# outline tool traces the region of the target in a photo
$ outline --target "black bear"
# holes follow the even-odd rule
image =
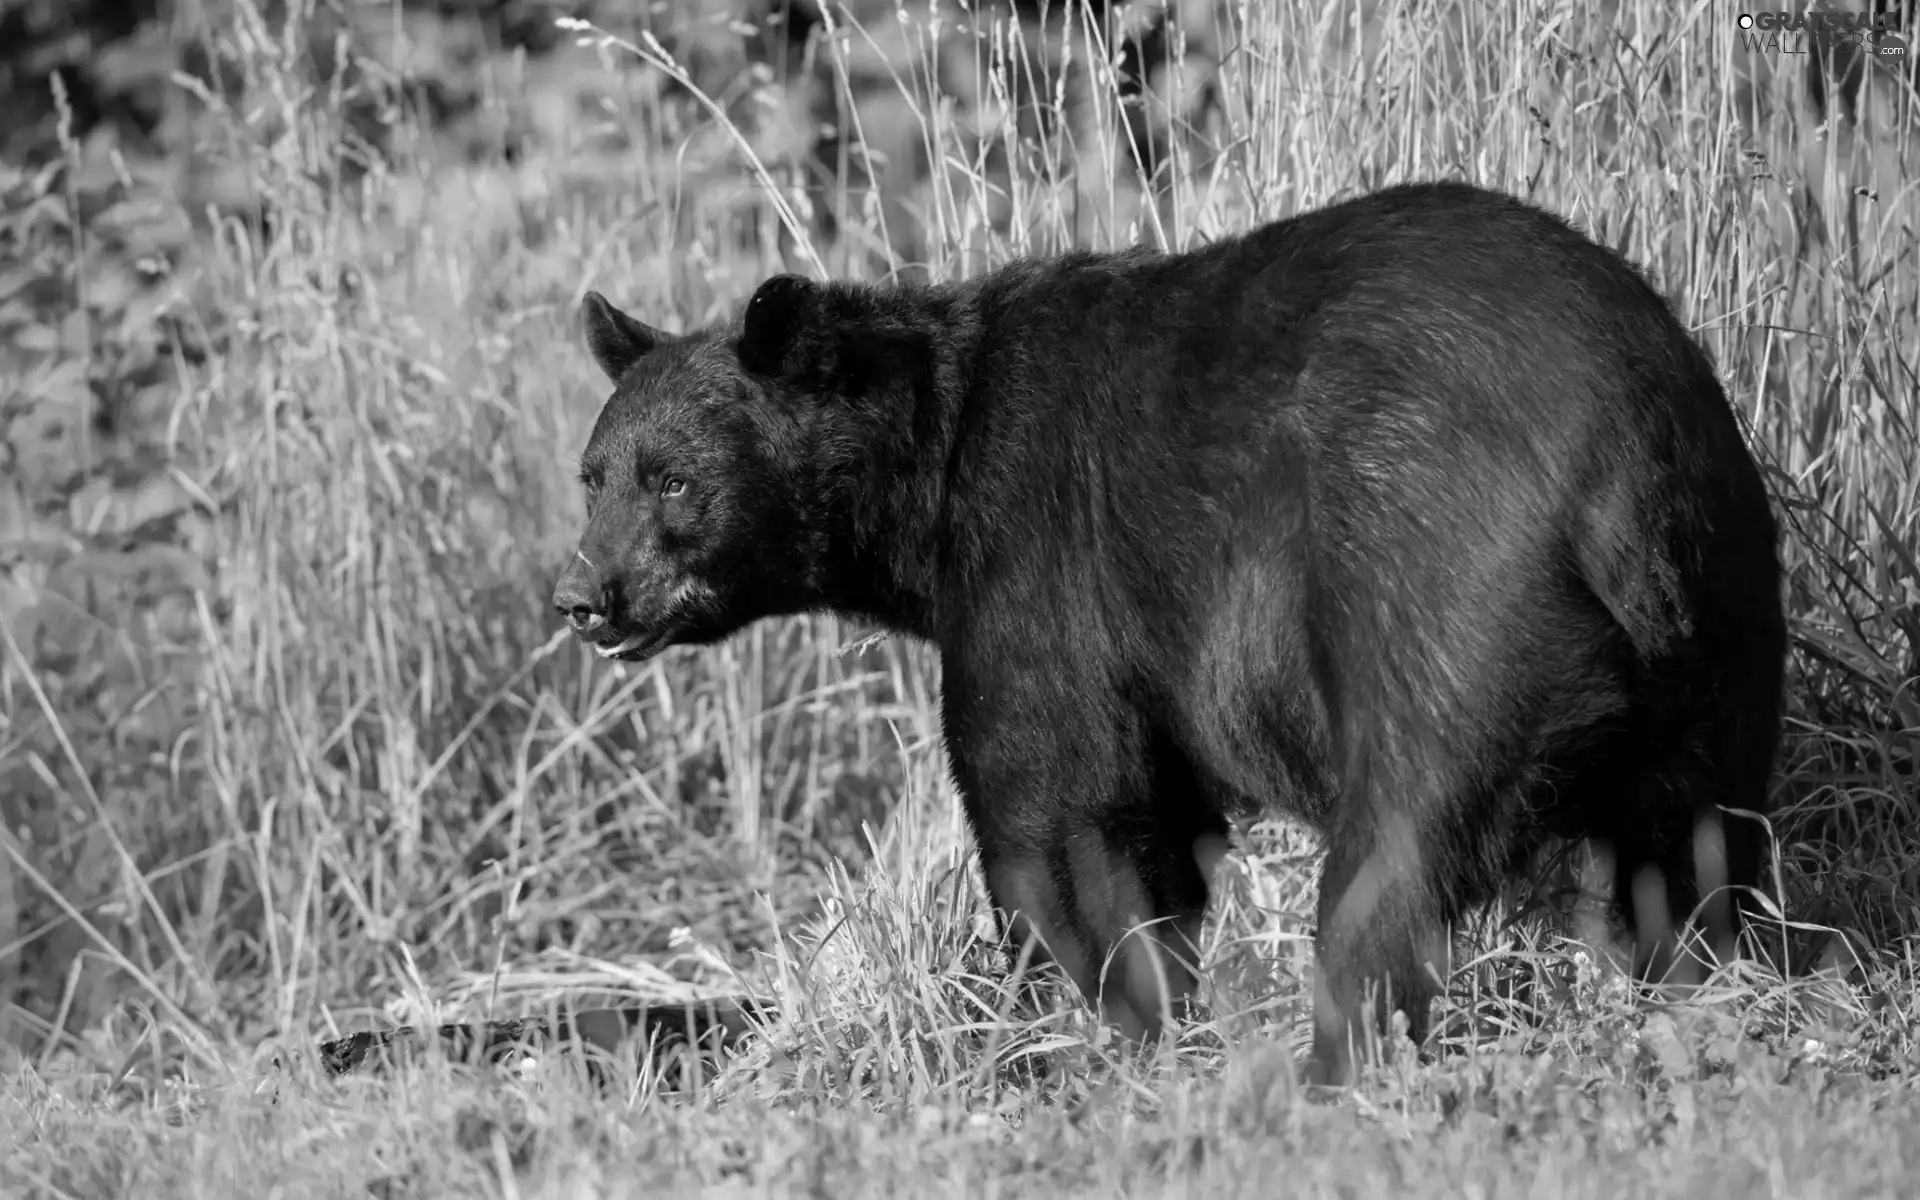
[[[1348,1083],[1367,1035],[1398,1007],[1421,1038],[1454,917],[1488,900],[1549,837],[1598,839],[1613,851],[1618,898],[1635,897],[1643,972],[1671,945],[1644,912],[1683,921],[1703,898],[1724,933],[1763,874],[1765,828],[1717,807],[1764,813],[1781,718],[1785,637],[1774,524],[1762,479],[1708,359],[1637,270],[1553,216],[1511,197],[1455,183],[1419,182],[1283,219],[1189,252],[1073,252],[938,286],[889,287],[771,277],[732,322],[679,337],[653,329],[589,292],[583,309],[592,355],[615,386],[582,456],[588,524],[552,602],[602,656],[636,662],[674,644],[713,642],[762,617],[825,610],[865,618],[938,647],[943,730],[988,887],[1010,937],[1054,961],[1129,1035],[1151,1038],[1192,992],[1192,949],[1229,822],[1266,810],[1293,813],[1324,832],[1311,1080]]]

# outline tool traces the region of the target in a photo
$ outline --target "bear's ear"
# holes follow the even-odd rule
[[[617,308],[596,291],[587,291],[581,303],[589,348],[597,364],[613,383],[618,384],[632,366],[666,340],[666,335],[629,316]]]
[[[810,375],[820,348],[816,345],[823,293],[817,284],[798,275],[784,274],[770,277],[758,287],[746,306],[737,351],[742,367],[753,373],[777,378]]]

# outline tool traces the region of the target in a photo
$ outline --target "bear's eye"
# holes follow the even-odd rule
[[[666,498],[673,498],[682,495],[686,489],[686,483],[681,477],[671,476],[665,479],[661,485],[660,494]]]

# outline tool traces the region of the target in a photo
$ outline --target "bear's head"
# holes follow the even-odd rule
[[[866,289],[781,275],[762,283],[737,319],[699,332],[671,336],[620,311],[595,291],[585,295],[583,313],[589,350],[614,387],[582,454],[580,476],[587,491],[587,527],[551,598],[573,631],[603,656],[636,663],[676,644],[715,642],[763,617],[808,611],[827,603],[822,574],[828,533],[823,459],[845,448],[848,418],[900,378],[899,338],[873,332],[874,295]]]

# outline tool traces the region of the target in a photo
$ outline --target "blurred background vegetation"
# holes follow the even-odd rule
[[[938,756],[935,665],[925,653],[820,619],[786,621],[622,675],[558,638],[545,601],[579,514],[570,464],[604,395],[573,322],[588,286],[672,329],[711,320],[774,270],[941,279],[1066,245],[1182,244],[1406,177],[1457,176],[1531,195],[1646,264],[1717,358],[1771,473],[1786,521],[1796,639],[1780,880],[1821,961],[1868,980],[1915,931],[1920,647],[1920,276],[1911,77],[1848,59],[1815,100],[1802,64],[1743,51],[1719,5],[1678,12],[1646,0],[1084,3],[696,0],[0,0],[0,1041],[44,1061],[123,1036],[139,1010],[162,1014],[181,1045],[318,1028],[359,1004],[412,1013],[429,989],[465,1011],[572,983],[711,990],[795,923],[819,919],[836,860],[882,865],[938,935],[858,943],[929,971],[977,949],[959,822]],[[1280,828],[1249,844],[1222,909],[1267,955],[1248,977],[1269,991],[1298,992],[1312,847]]]

